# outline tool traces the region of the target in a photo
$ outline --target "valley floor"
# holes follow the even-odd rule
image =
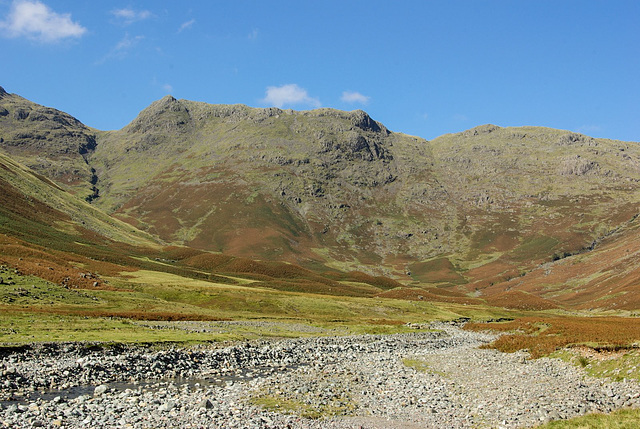
[[[606,412],[625,407],[640,407],[640,384],[631,381],[613,382],[588,377],[582,369],[557,359],[545,358],[530,360],[525,353],[507,354],[477,347],[494,339],[494,334],[464,331],[455,325],[440,323],[411,334],[342,336],[246,342],[230,346],[194,346],[190,348],[120,345],[96,347],[83,344],[36,345],[2,349],[0,365],[0,427],[119,427],[146,428],[150,427],[337,428],[461,428],[494,427],[514,428],[532,426],[545,421],[570,418],[594,411]]]

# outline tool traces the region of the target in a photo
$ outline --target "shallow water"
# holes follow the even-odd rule
[[[182,389],[187,386],[191,389],[198,387],[205,388],[212,386],[224,386],[231,383],[246,382],[268,376],[278,371],[295,369],[301,365],[289,365],[284,368],[280,367],[257,367],[246,369],[241,369],[233,373],[217,374],[209,376],[154,379],[127,382],[123,381],[100,383],[106,385],[109,390],[121,391],[131,390],[154,391],[171,386],[178,389]],[[58,397],[62,400],[69,401],[84,395],[93,396],[96,385],[81,385],[63,389],[41,389],[34,391],[16,392],[10,399],[0,400],[0,405],[4,408],[14,405],[25,405],[40,399],[44,401],[51,401]]]

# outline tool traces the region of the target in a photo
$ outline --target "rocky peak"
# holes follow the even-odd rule
[[[189,111],[184,104],[169,94],[161,99],[154,102],[140,113],[137,118],[124,128],[128,132],[147,132],[156,129],[161,129],[165,131],[175,131],[180,129],[190,121],[190,116]]]
[[[0,98],[2,98],[6,95],[8,95],[7,93],[1,85],[0,88]]]
[[[501,129],[500,127],[492,124],[484,124],[486,125],[481,125],[465,131],[461,134],[466,137],[492,133],[493,132],[497,130]]]
[[[380,132],[382,131],[388,134],[388,130],[378,122],[373,120],[365,111],[361,110],[357,110],[352,112],[351,113],[351,121],[354,126],[366,131]]]

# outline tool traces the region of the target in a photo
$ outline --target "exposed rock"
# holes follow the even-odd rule
[[[597,167],[597,163],[588,160],[583,158],[578,155],[576,155],[564,160],[560,166],[558,173],[562,175],[573,175],[580,176],[584,175],[588,173]]]
[[[488,134],[500,129],[501,128],[497,126],[492,124],[487,124],[485,125],[477,126],[477,127],[467,130],[462,133],[463,136],[467,137],[472,136],[476,136],[484,134]]]
[[[569,133],[563,135],[558,139],[557,143],[560,145],[588,144],[592,144],[595,143],[594,139],[590,137],[581,134],[575,133]]]
[[[184,127],[191,119],[188,109],[182,103],[171,96],[167,95],[161,99],[154,102],[140,113],[137,118],[123,129],[130,133],[148,133],[153,131],[167,133],[181,131]]]
[[[379,132],[383,131],[388,134],[388,131],[384,128],[377,122],[372,119],[367,113],[362,110],[357,110],[352,112],[351,113],[351,120],[353,125],[361,129],[366,131]]]
[[[22,109],[16,109],[14,112],[14,116],[13,114],[14,119],[19,120],[24,120],[28,118],[30,113],[30,109],[24,109],[20,108]]]

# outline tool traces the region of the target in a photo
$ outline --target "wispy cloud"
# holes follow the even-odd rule
[[[63,39],[80,37],[86,33],[87,29],[71,19],[71,14],[67,13],[56,13],[43,3],[39,1],[17,0],[12,3],[10,11],[7,17],[4,21],[0,21],[0,30],[9,38],[25,37],[32,40],[37,40],[49,43],[57,42]]]
[[[590,124],[588,125],[584,125],[577,128],[576,131],[579,133],[588,135],[592,133],[598,133],[602,131],[602,127],[598,125]]]
[[[278,87],[272,86],[267,87],[265,98],[261,100],[263,103],[280,108],[286,105],[294,105],[305,104],[316,108],[321,106],[320,101],[316,98],[310,97],[305,89],[301,88],[296,84],[287,84]]]
[[[111,14],[121,22],[126,25],[129,25],[135,22],[144,20],[149,18],[153,16],[151,12],[147,10],[136,10],[129,8],[124,8],[122,9],[115,9],[111,11]]]
[[[254,28],[248,35],[247,38],[250,40],[255,40],[258,38],[259,34],[259,30]]]
[[[162,89],[166,92],[168,93],[172,93],[173,91],[173,86],[167,83],[166,83],[162,85]]]
[[[343,102],[350,103],[368,104],[370,100],[370,97],[354,91],[344,91],[342,94],[341,99]]]
[[[180,29],[179,27],[178,33],[182,33],[181,32],[190,28],[194,25],[196,21],[195,19],[191,19],[191,20],[185,22],[181,24]]]
[[[125,34],[124,38],[119,41],[106,55],[96,62],[96,64],[102,64],[109,60],[114,60],[112,59],[120,60],[124,59],[128,54],[140,41],[144,39],[144,36],[140,36],[140,35],[132,37],[128,34]]]

